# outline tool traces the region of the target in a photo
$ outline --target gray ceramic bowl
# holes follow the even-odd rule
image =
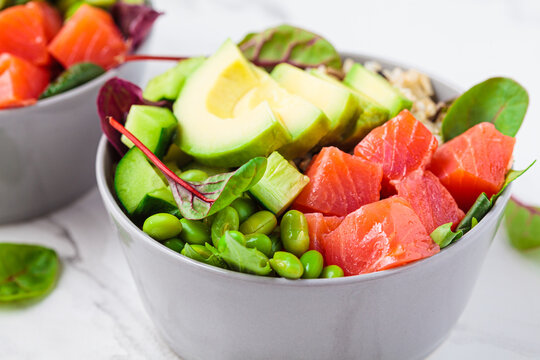
[[[135,82],[141,77],[140,65],[128,64],[117,70],[111,70],[88,83],[62,94],[42,100],[31,106],[0,111],[0,223],[18,221],[41,215],[65,205],[80,196],[95,184],[93,164],[101,132],[96,109],[96,97],[101,86],[109,79],[115,76],[127,78]]]
[[[510,193],[508,188],[487,216],[461,240],[429,258],[394,269],[339,279],[291,280],[261,277],[238,273],[202,264],[172,251],[152,239],[136,227],[123,212],[114,196],[112,184],[113,175],[112,150],[103,137],[98,148],[96,165],[98,188],[117,232],[143,302],[156,326],[173,350],[185,359],[419,359],[428,355],[444,340],[462,312],[471,294],[485,256],[500,222]],[[457,90],[433,78],[438,97],[444,100],[456,96]]]

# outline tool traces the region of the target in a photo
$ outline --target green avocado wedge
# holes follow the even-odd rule
[[[340,141],[345,131],[355,119],[355,115],[358,108],[358,99],[348,90],[335,84],[325,81],[297,67],[284,63],[275,67],[271,75],[278,83],[291,93],[299,96],[321,109],[328,118],[330,122],[330,127],[328,132],[321,141],[321,145],[325,145],[335,143]]]
[[[182,89],[187,78],[205,61],[205,57],[195,57],[180,62],[174,67],[155,77],[150,80],[143,92],[143,97],[148,100],[156,102],[162,100],[176,100]]]
[[[292,140],[289,132],[265,100],[252,109],[241,114],[235,114],[234,109],[239,99],[259,83],[259,78],[243,55],[232,41],[228,40],[188,78],[180,95],[173,107],[175,115],[179,123],[179,130],[175,141],[181,150],[194,157],[198,162],[215,167],[231,167],[240,166],[256,156],[266,156]]]
[[[394,87],[383,77],[367,69],[359,63],[355,63],[349,71],[344,79],[344,83],[354,89],[364,94],[373,99],[378,103],[385,107],[389,112],[389,117],[393,119],[402,109],[410,109],[412,106],[412,101],[405,97],[398,89]]]

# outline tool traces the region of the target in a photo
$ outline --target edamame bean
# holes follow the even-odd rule
[[[211,229],[211,235],[213,246],[217,247],[220,239],[225,232],[230,230],[237,231],[239,228],[239,216],[236,210],[233,207],[229,206],[218,212],[212,224]]]
[[[280,226],[281,230],[281,239],[284,249],[299,257],[309,249],[309,240],[310,242],[308,224],[306,219],[302,212],[295,210],[289,210],[282,218]]]
[[[196,169],[192,169],[181,173],[179,177],[183,180],[191,182],[200,182],[205,180],[209,177],[207,173],[201,170]]]
[[[245,243],[246,247],[251,248],[255,248],[270,258],[272,255],[272,242],[270,238],[266,235],[261,233],[250,234],[245,236]]]
[[[303,254],[300,258],[300,260],[303,265],[304,269],[304,273],[302,277],[308,279],[314,279],[319,277],[323,269],[324,261],[322,254],[318,251],[314,250],[309,250]]]
[[[247,218],[256,212],[257,207],[254,201],[248,198],[242,197],[243,198],[238,198],[232,202],[230,206],[234,208],[238,213],[240,223],[244,222]]]
[[[339,266],[335,265],[329,265],[325,267],[324,267],[320,276],[322,278],[333,278],[344,277],[344,273],[342,269]]]
[[[190,220],[184,218],[180,220],[183,230],[180,234],[180,238],[187,243],[192,244],[196,244],[203,245],[207,242],[211,241],[210,229],[207,225],[200,221]]]
[[[163,244],[167,247],[179,253],[182,251],[185,245],[185,243],[181,240],[177,238],[173,238],[173,239],[166,240]]]
[[[143,227],[143,231],[153,238],[159,241],[163,241],[177,236],[183,230],[182,225],[179,219],[173,215],[166,213],[157,213],[147,218],[144,222]]]
[[[280,276],[290,279],[298,279],[303,276],[304,269],[302,264],[298,258],[294,254],[287,252],[279,251],[274,254],[273,258],[269,260],[270,265],[276,272]]]
[[[266,235],[270,234],[277,224],[277,220],[274,214],[268,211],[260,211],[253,214],[242,223],[239,230],[244,234],[261,233]]]

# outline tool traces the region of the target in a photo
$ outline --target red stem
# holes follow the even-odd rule
[[[122,125],[112,117],[109,116],[108,119],[111,126],[124,135],[130,140],[165,174],[171,178],[177,183],[192,193],[201,200],[207,202],[212,203],[216,200],[209,199],[207,198],[194,188],[189,183],[185,181],[180,178],[163,163],[139,140],[129,131]]]
[[[124,63],[133,61],[154,60],[179,61],[181,61],[189,59],[189,57],[185,57],[163,56],[142,55],[130,54],[129,54],[124,57],[122,62],[120,63]]]

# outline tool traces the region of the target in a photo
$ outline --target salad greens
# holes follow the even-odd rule
[[[243,234],[237,231],[227,231],[221,238],[218,245],[218,249],[220,256],[231,268],[241,272],[244,272],[259,275],[268,275],[272,270],[270,266],[268,257],[258,250],[253,248],[249,248],[245,246],[245,239]]]
[[[272,68],[280,63],[288,63],[297,67],[303,68],[316,67],[323,65],[336,70],[341,70],[341,59],[339,54],[330,42],[320,36],[308,31],[288,25],[281,25],[274,28],[271,28],[259,33],[249,33],[238,45],[248,59],[256,65],[267,68]]]
[[[505,220],[506,230],[511,243],[514,247],[520,250],[527,250],[540,247],[540,208],[526,205],[512,197],[509,201],[505,213]]]
[[[99,65],[89,62],[82,62],[74,65],[62,72],[55,80],[51,82],[45,90],[40,96],[41,99],[47,98],[67,91],[86,83],[95,78],[105,73],[105,69]]]
[[[111,13],[118,27],[126,39],[130,41],[131,50],[136,50],[141,44],[149,33],[154,22],[163,13],[159,12],[144,4],[131,4],[125,1],[118,1],[111,7]]]
[[[529,99],[527,91],[518,83],[512,79],[500,77],[495,77],[487,80],[474,86],[463,94],[451,105],[442,122],[442,135],[445,142],[459,135],[478,123],[485,122],[493,123],[498,130],[502,133],[509,136],[515,136],[520,127],[526,113]]]
[[[31,299],[40,297],[47,294],[54,287],[58,273],[59,267],[59,261],[55,251],[41,246],[33,245],[6,243],[0,243],[0,303],[5,302],[11,302]]]
[[[100,89],[97,99],[97,107],[102,130],[104,134],[120,156],[123,156],[127,150],[127,146],[121,142],[121,134],[112,127],[108,121],[108,117],[112,117],[123,124],[124,123],[132,105],[142,105],[165,106],[169,105],[166,101],[158,102],[152,102],[144,99],[142,93],[142,89],[131,82],[115,77],[107,81]]]

